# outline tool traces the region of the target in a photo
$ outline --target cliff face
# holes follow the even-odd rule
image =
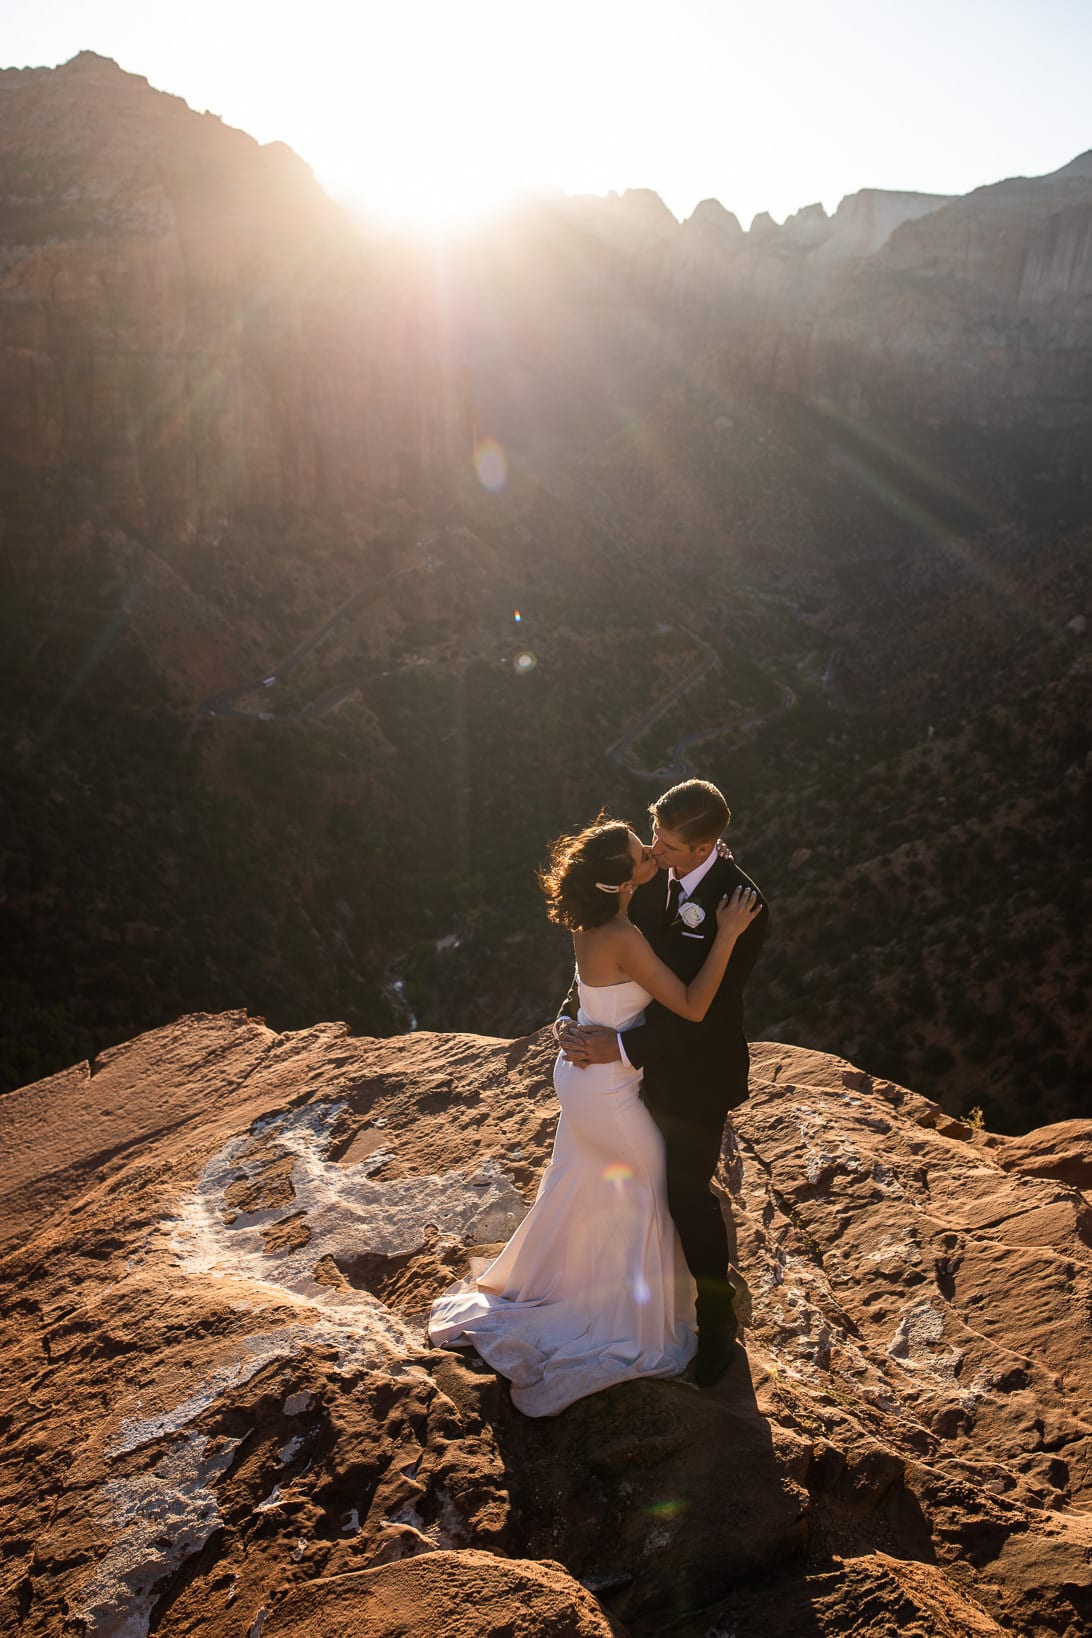
[[[955,418],[981,425],[1033,424],[1067,431],[1085,428],[1092,406],[1092,180],[1079,162],[1050,177],[1015,180],[984,188],[898,227],[867,262],[840,274],[815,310],[801,315],[765,347],[774,378],[788,388],[825,395],[864,416],[897,406],[937,421]]]
[[[169,536],[210,527],[244,506],[349,507],[403,476],[403,463],[443,465],[449,439],[466,425],[442,384],[444,365],[433,331],[434,304],[426,269],[389,259],[376,278],[372,251],[326,198],[304,164],[280,144],[265,148],[90,52],[55,70],[8,70],[0,74],[0,437],[5,455],[0,481],[10,506],[31,499],[36,482],[60,485],[86,510],[98,509],[126,527]]]
[[[526,1638],[799,1634],[1076,1635],[1092,1610],[1092,1425],[1089,1421],[1092,1125],[1080,1120],[1008,1141],[951,1121],[921,1097],[829,1057],[768,1043],[755,1048],[752,1092],[724,1154],[718,1184],[751,1300],[745,1354],[708,1394],[677,1381],[624,1384],[540,1423],[513,1412],[504,1382],[420,1341],[430,1298],[519,1222],[547,1160],[556,1113],[547,1036],[509,1043],[472,1036],[353,1039],[337,1024],[281,1036],[239,1013],[187,1018],[2,1100],[5,1501],[10,1548],[0,1602],[4,1631],[49,1638],[70,1623],[89,1635],[282,1635],[521,1632]]]
[[[370,241],[326,198],[303,163],[280,144],[266,148],[87,51],[59,69],[0,71],[0,496],[15,515],[35,506],[42,483],[65,495],[69,509],[168,537],[198,533],[251,506],[367,510],[381,491],[448,476],[481,430],[500,432],[523,452],[598,435],[644,411],[700,357],[725,346],[758,380],[829,398],[863,415],[888,388],[937,412],[1069,424],[1088,409],[1089,218],[1092,183],[1078,162],[1055,177],[1001,184],[952,203],[932,195],[865,190],[844,200],[833,217],[810,205],[779,227],[759,217],[745,235],[731,215],[708,201],[681,227],[653,192],[542,203],[440,257],[401,244]]]

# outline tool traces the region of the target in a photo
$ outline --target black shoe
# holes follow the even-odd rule
[[[712,1387],[722,1376],[737,1354],[738,1328],[733,1314],[718,1324],[707,1324],[699,1328],[694,1377],[697,1386],[702,1389]]]

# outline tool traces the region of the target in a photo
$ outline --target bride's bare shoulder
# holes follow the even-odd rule
[[[601,949],[619,952],[633,947],[636,942],[644,943],[644,937],[636,927],[626,918],[618,917],[595,931],[596,938],[601,941],[599,945]]]
[[[626,953],[634,948],[632,940],[641,936],[633,926],[619,917],[610,922],[574,935],[578,968],[585,981],[594,984],[610,984],[629,976],[626,967]]]
[[[628,976],[634,961],[643,964],[650,947],[643,933],[634,925],[627,920],[620,918],[611,927],[612,940],[609,946],[611,954]]]
[[[641,930],[629,921],[623,921],[619,918],[614,949],[619,960],[628,960],[633,957],[643,961],[643,955],[652,947]]]

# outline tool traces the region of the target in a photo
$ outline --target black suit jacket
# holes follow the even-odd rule
[[[743,996],[745,984],[759,956],[767,932],[769,913],[764,901],[760,913],[736,941],[725,975],[704,1019],[699,1023],[686,1020],[653,1000],[646,1010],[645,1023],[623,1032],[622,1039],[629,1062],[644,1069],[642,1096],[651,1109],[697,1118],[720,1119],[747,1097],[749,1055],[744,1030]],[[693,929],[677,916],[670,922],[665,911],[668,883],[662,872],[634,892],[628,913],[667,966],[687,984],[699,971],[716,934],[715,909],[721,898],[739,886],[755,886],[731,857],[718,859],[687,902],[701,905],[705,918]],[[575,982],[561,1012],[575,1017],[577,1004]]]

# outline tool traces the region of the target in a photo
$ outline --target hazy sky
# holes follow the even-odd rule
[[[357,0],[353,5],[326,0],[191,0],[182,8],[135,0],[38,0],[8,10],[0,37],[3,66],[52,66],[88,47],[264,141],[289,142],[336,196],[424,215],[457,215],[525,184],[554,184],[573,194],[651,186],[681,218],[704,197],[715,196],[744,222],[766,209],[778,220],[818,199],[831,211],[844,195],[866,186],[956,194],[1010,175],[1045,173],[1092,146],[1092,0],[756,0],[627,0]]]

